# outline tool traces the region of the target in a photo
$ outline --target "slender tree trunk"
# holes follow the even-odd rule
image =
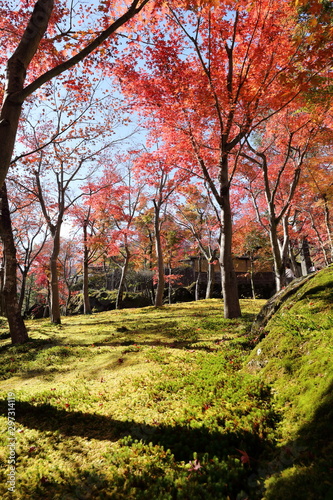
[[[325,265],[328,266],[329,264],[329,260],[328,251],[325,245],[321,235],[318,229],[313,216],[311,212],[310,211],[311,225],[315,232],[317,236],[320,246],[322,250],[325,262]]]
[[[201,270],[201,255],[199,255],[198,262],[198,272],[195,287],[195,299],[197,302],[200,298],[200,288]]]
[[[219,259],[221,271],[221,281],[224,304],[224,317],[229,319],[236,318],[241,316],[241,312],[238,294],[238,285],[236,275],[233,264],[232,253],[232,218],[230,202],[230,192],[228,176],[228,171],[227,156],[223,161],[221,169],[221,211],[221,227],[222,227],[220,243],[220,255]]]
[[[155,241],[156,251],[158,270],[158,281],[156,293],[155,298],[155,306],[159,307],[163,306],[164,290],[165,285],[164,264],[161,237],[160,228],[160,221],[159,212],[160,212],[158,204],[154,200],[155,214],[155,219],[154,223],[155,227]]]
[[[51,311],[50,309],[51,317],[51,322],[55,324],[61,324],[60,303],[59,287],[58,274],[58,258],[60,250],[60,229],[61,228],[57,227],[54,234],[53,239],[53,247],[51,256],[50,261],[50,265],[51,281],[50,285]]]
[[[25,295],[24,306],[24,311],[23,316],[24,316],[28,313],[30,304],[31,292],[32,292],[31,279],[30,279],[28,283],[27,292]]]
[[[168,303],[171,304],[171,300],[172,286],[170,276],[172,273],[171,264],[169,264],[169,275],[168,292]]]
[[[65,316],[68,316],[69,312],[69,308],[72,294],[71,293],[70,289],[68,289],[68,295],[66,301],[65,312]]]
[[[256,298],[254,280],[254,259],[252,254],[251,252],[250,261],[250,278],[252,297],[254,301]]]
[[[149,233],[149,239],[150,241],[148,253],[148,268],[151,272],[152,271],[153,264],[152,266],[153,261],[153,247],[154,245],[152,232],[150,230]],[[151,278],[149,284],[150,282],[150,292],[149,297],[150,295],[151,303],[154,304],[155,302],[155,290],[154,285],[153,278]]]
[[[299,248],[301,268],[301,275],[303,276],[307,275],[312,264],[311,263],[309,244],[308,243],[307,238],[302,238],[301,241]],[[296,277],[300,276],[297,274],[295,274]]]
[[[284,269],[284,264],[282,259],[280,250],[279,245],[276,225],[274,221],[275,220],[271,220],[270,227],[270,233],[269,233],[272,251],[274,267],[275,280],[276,286],[276,290],[277,292],[281,290],[283,285],[284,279],[283,273]]]
[[[89,296],[89,278],[88,274],[89,270],[89,250],[87,244],[87,222],[85,221],[83,225],[84,246],[83,267],[83,296],[84,314],[92,314]]]
[[[86,255],[84,255],[83,270],[83,296],[84,314],[88,315],[92,313],[91,308],[89,294],[89,281],[88,276],[89,270],[88,261],[86,257]],[[84,249],[84,254],[86,250],[87,249]]]
[[[124,264],[121,268],[121,276],[118,291],[116,302],[116,309],[121,309],[123,306],[123,296],[125,287],[126,277],[129,265],[130,258],[131,256],[129,251],[127,247],[126,249],[126,256]]]
[[[201,300],[200,299],[200,280],[201,274],[199,271],[197,277],[195,284],[195,301]]]
[[[272,250],[274,266],[275,277],[276,285],[276,291],[280,291],[285,283],[285,277],[284,273],[285,269],[285,261],[287,256],[288,250],[289,237],[288,232],[288,224],[289,212],[283,217],[282,222],[284,235],[282,244],[281,244],[278,236],[276,219],[273,208],[270,203],[269,207],[270,219],[270,228],[269,233]]]
[[[294,249],[288,237],[288,253],[290,260],[291,268],[296,278],[300,277],[303,275],[302,268],[301,270],[296,260]],[[310,268],[310,264],[308,267]]]
[[[326,197],[326,193],[324,196],[323,194],[324,204],[325,222],[328,239],[330,248],[330,254],[331,254],[330,258],[330,262],[332,262],[333,260],[333,246],[332,233],[332,229],[330,219],[330,213],[327,196]]]
[[[207,281],[206,294],[205,298],[207,299],[211,298],[213,290],[213,288],[215,280],[215,268],[214,263],[215,257],[208,260],[207,261],[208,268],[207,273]]]
[[[14,242],[8,201],[6,185],[4,183],[0,191],[1,201],[0,236],[3,244],[4,266],[4,282],[3,293],[5,305],[5,310],[9,326],[12,344],[21,344],[27,342],[29,339],[25,325],[22,317],[17,295],[17,277],[16,275],[17,269],[16,250]]]
[[[107,266],[106,263],[105,258],[103,261],[103,270],[105,282],[105,289],[107,290],[111,289],[109,287],[109,281],[110,283],[109,276],[109,271]]]
[[[4,291],[4,270],[3,261],[2,261],[0,269],[0,315],[3,316],[5,315],[5,307],[3,291]]]
[[[45,318],[50,317],[51,305],[51,297],[50,282],[48,279],[47,293],[47,297],[46,304],[45,304],[43,317]]]
[[[26,293],[26,282],[27,278],[28,270],[24,269],[23,273],[22,271],[22,276],[21,287],[19,297],[19,308],[22,313],[23,305]]]

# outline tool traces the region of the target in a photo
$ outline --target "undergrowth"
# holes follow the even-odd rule
[[[0,493],[2,498],[33,499],[165,499],[258,500],[330,499],[332,484],[332,388],[332,311],[328,296],[333,285],[332,270],[319,274],[286,302],[260,334],[250,333],[252,322],[264,301],[242,300],[243,317],[236,320],[224,320],[219,300],[172,305],[159,309],[151,307],[64,318],[62,326],[52,326],[44,319],[28,323],[31,342],[14,348],[5,336],[7,324],[1,323],[1,424],[5,430],[0,439],[1,480]],[[8,491],[8,394],[15,394],[16,488],[14,493]]]

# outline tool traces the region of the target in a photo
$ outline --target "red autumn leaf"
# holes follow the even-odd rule
[[[243,450],[235,449],[241,454],[241,458],[240,459],[243,464],[250,463],[250,458],[247,452],[245,451],[241,451]]]

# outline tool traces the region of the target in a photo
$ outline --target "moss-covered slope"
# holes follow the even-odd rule
[[[256,347],[247,361],[246,370],[256,374],[265,382],[270,384],[275,397],[275,407],[281,414],[280,430],[281,444],[276,453],[267,463],[266,499],[273,500],[322,499],[333,500],[333,314],[333,266],[320,272],[289,297],[269,321],[260,334],[266,336]]]

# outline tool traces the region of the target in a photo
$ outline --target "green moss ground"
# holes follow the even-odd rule
[[[333,314],[333,268],[331,267],[320,273],[289,298],[266,326],[266,337],[253,351],[247,365],[249,372],[257,366],[262,367],[258,372],[260,379],[271,386],[274,394],[274,407],[280,414],[280,422],[277,430],[278,444],[274,459],[270,463],[270,476],[266,483],[266,490],[265,498],[272,500],[288,499],[303,500],[333,499]]]
[[[0,458],[0,494],[2,498],[33,499],[231,499],[332,499],[332,368],[331,343],[333,326],[332,311],[333,269],[320,273],[289,299],[266,327],[264,339],[250,332],[252,322],[264,301],[242,300],[243,318],[236,320],[223,320],[221,301],[212,300],[173,305],[158,309],[150,307],[63,318],[63,326],[54,326],[43,320],[27,322],[32,342],[18,347],[10,346],[4,320],[0,332],[1,425]],[[16,456],[16,491],[8,492],[8,393],[14,393]]]

